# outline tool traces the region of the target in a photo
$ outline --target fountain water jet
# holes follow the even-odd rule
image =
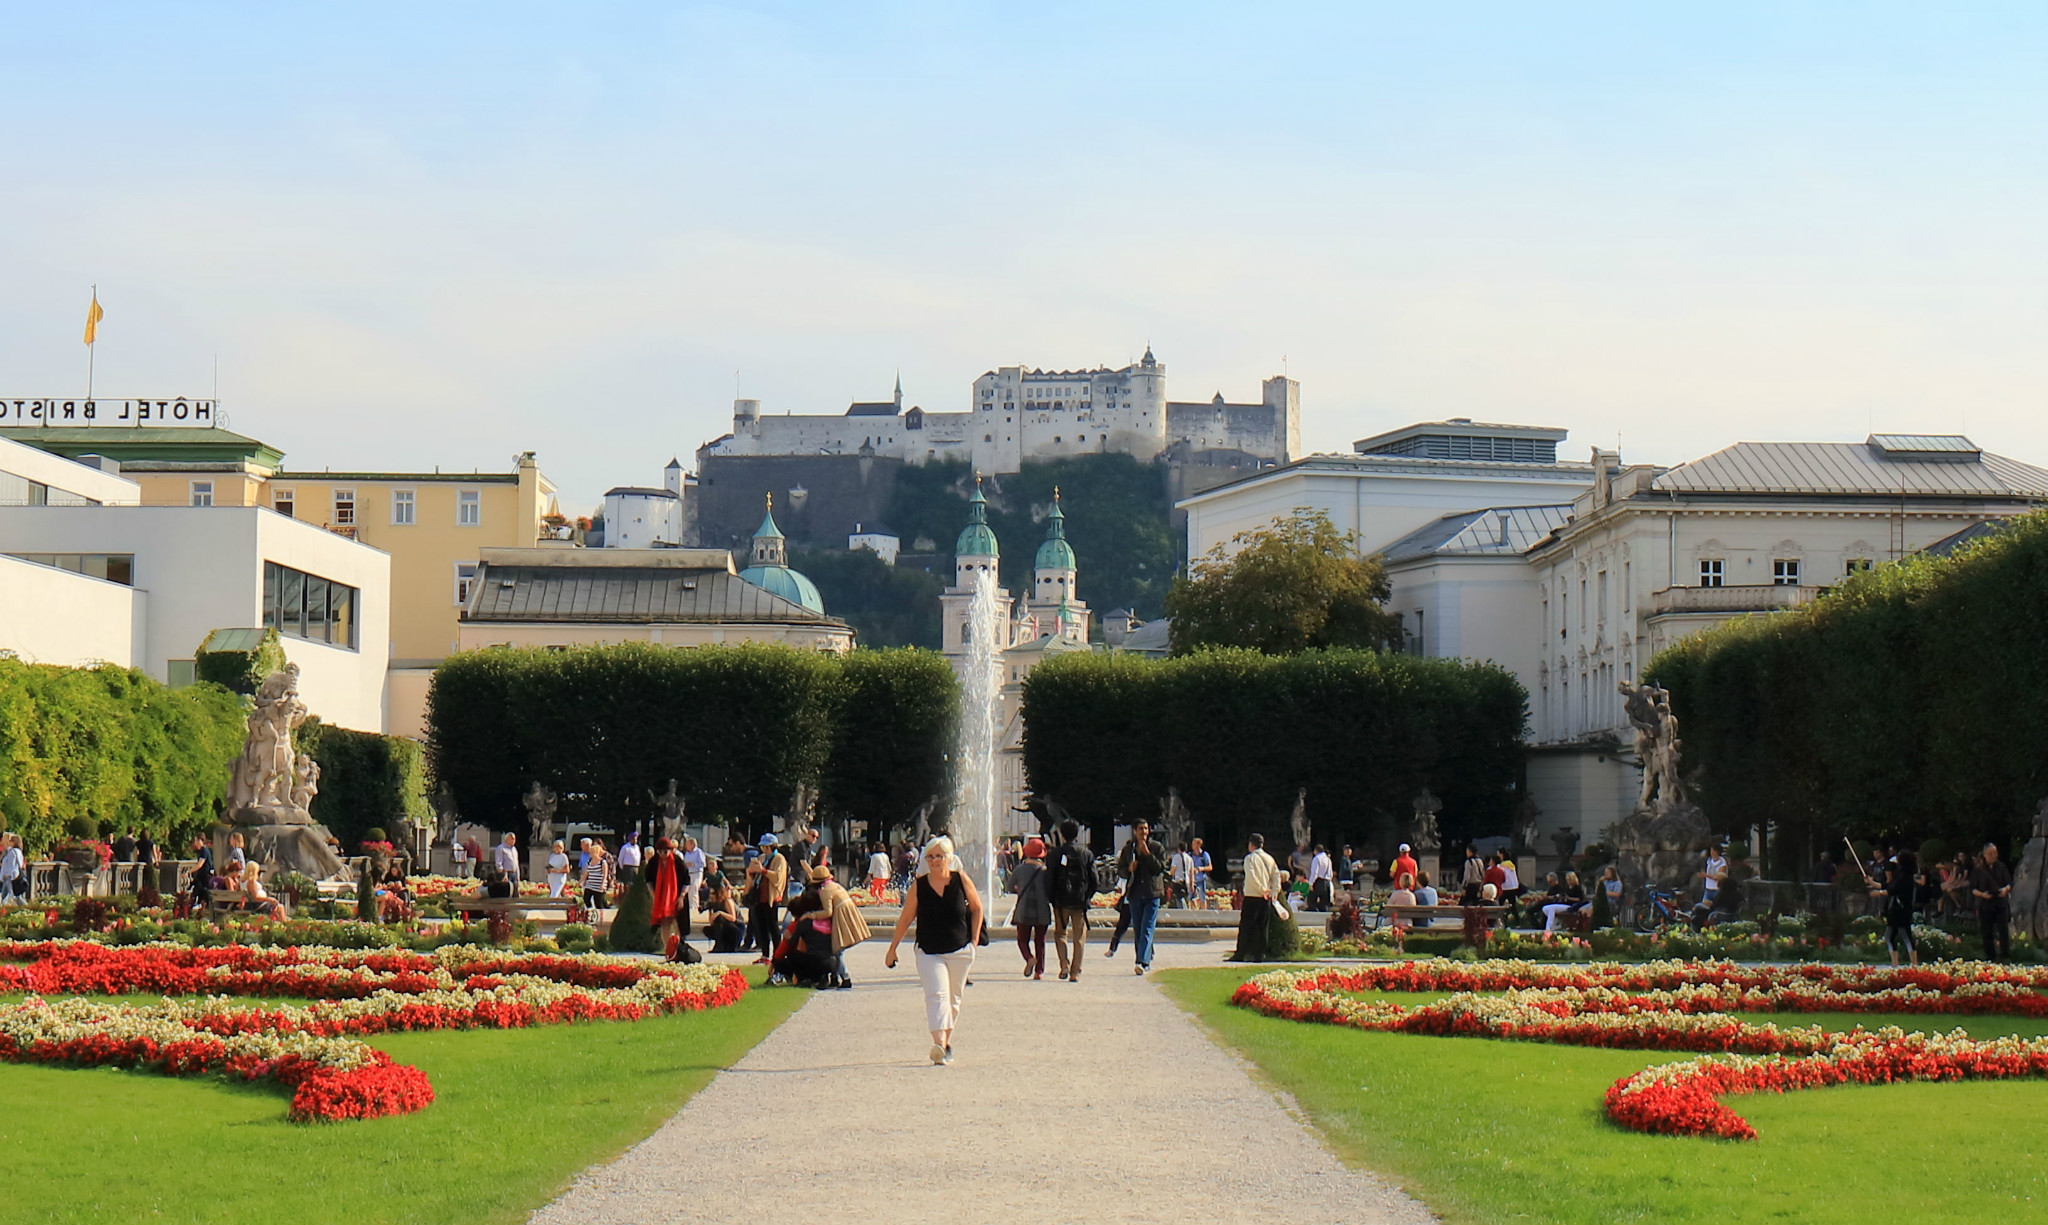
[[[992,907],[996,895],[995,866],[997,783],[996,740],[1001,733],[1000,714],[1002,681],[1001,639],[1005,626],[999,607],[996,577],[991,568],[974,571],[972,600],[969,609],[967,650],[961,665],[962,705],[959,752],[959,798],[950,830],[965,871],[979,884],[985,906]]]

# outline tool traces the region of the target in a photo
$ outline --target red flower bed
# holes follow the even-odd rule
[[[424,1029],[505,1028],[588,1020],[623,1020],[730,1005],[747,991],[746,979],[737,969],[560,956],[517,957],[486,950],[450,949],[434,954],[236,947],[199,949],[165,945],[115,948],[84,940],[0,944],[0,989],[36,993],[18,1005],[0,1006],[0,1059],[15,1062],[123,1066],[180,1075],[220,1072],[248,1079],[268,1079],[293,1089],[292,1119],[339,1120],[412,1112],[433,1102],[433,1089],[424,1074],[366,1046],[353,1036]],[[213,998],[136,1008],[74,1000],[45,1003],[40,994],[109,995],[140,992],[174,996],[266,995],[310,999],[311,1005],[253,1007]]]
[[[1960,1031],[1943,1036],[1857,1030],[1841,1033],[1747,1022],[1732,1014],[1747,1012],[1830,1012],[2048,1016],[2048,970],[1981,964],[1911,970],[1813,965],[1771,967],[1669,962],[1628,965],[1552,966],[1503,961],[1472,964],[1410,963],[1264,974],[1247,981],[1232,995],[1233,1004],[1285,1019],[1342,1025],[1374,1031],[1702,1053],[1704,1058],[1659,1065],[1618,1081],[1605,1095],[1609,1117],[1632,1130],[1745,1139],[1756,1135],[1746,1122],[1716,1099],[1735,1094],[1898,1080],[2048,1077],[2048,1039],[1974,1041]],[[1363,991],[1454,992],[1444,1000],[1412,1007],[1356,998]]]

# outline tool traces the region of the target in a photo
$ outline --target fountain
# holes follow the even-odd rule
[[[1007,626],[999,610],[996,576],[991,568],[974,571],[967,648],[961,669],[962,709],[958,763],[959,802],[949,828],[964,869],[979,885],[986,906],[992,907],[996,892],[995,867],[997,784],[996,741],[1001,732],[1002,649],[1001,636]]]

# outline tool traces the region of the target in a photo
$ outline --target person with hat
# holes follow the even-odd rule
[[[1033,836],[1024,843],[1021,860],[1013,869],[1010,876],[1009,891],[1018,897],[1011,917],[1024,963],[1024,976],[1042,981],[1045,962],[1045,945],[1047,932],[1052,920],[1050,885],[1045,863],[1046,847],[1042,838]]]
[[[1397,856],[1393,865],[1393,878],[1397,883],[1403,875],[1417,877],[1421,869],[1411,853],[1411,846],[1404,842],[1399,845]]]
[[[759,852],[746,866],[746,882],[750,927],[759,955],[755,964],[768,964],[775,948],[779,931],[777,911],[786,892],[789,877],[788,860],[779,852],[777,835],[769,831],[759,838]]]
[[[799,924],[823,921],[829,925],[832,968],[827,977],[827,986],[845,989],[853,986],[842,956],[846,949],[869,938],[871,931],[850,892],[836,881],[827,866],[815,865],[807,869],[807,878],[810,888],[799,900],[807,900],[801,912],[796,903],[792,904],[793,921]]]

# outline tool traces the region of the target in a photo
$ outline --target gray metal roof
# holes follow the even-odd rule
[[[1442,555],[1481,556],[1485,555],[1518,556],[1567,522],[1573,510],[1571,504],[1486,508],[1447,515],[1392,542],[1380,551],[1387,562]]]
[[[843,626],[845,622],[815,613],[723,570],[674,568],[549,566],[494,566],[486,562],[479,569],[476,594],[461,618],[467,622],[568,623],[790,623]]]
[[[1925,547],[1921,552],[1926,554],[1943,557],[1951,556],[1965,547],[1997,534],[2009,526],[2010,520],[1994,519],[1979,521]]]
[[[2048,501],[2048,470],[1994,454],[1951,453],[1939,459],[1906,458],[1869,443],[1763,443],[1743,442],[1664,472],[1654,480],[1655,489],[1683,493],[1867,495],[2006,498]]]

